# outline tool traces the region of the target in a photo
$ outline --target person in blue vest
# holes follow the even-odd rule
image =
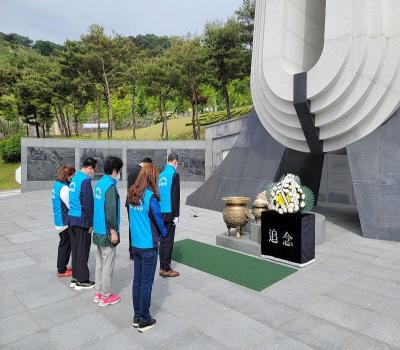
[[[72,277],[72,269],[67,267],[71,253],[71,243],[69,229],[69,219],[68,215],[69,205],[69,183],[75,172],[75,168],[70,166],[62,165],[57,170],[57,179],[55,182],[51,193],[54,223],[55,228],[59,233],[60,241],[59,241],[57,261],[58,277]]]
[[[111,293],[111,286],[115,263],[116,253],[116,247],[120,241],[120,199],[117,187],[123,165],[123,161],[119,157],[110,156],[105,159],[103,168],[105,173],[95,186],[94,195],[93,243],[97,245],[95,279],[95,283],[96,293],[92,301],[100,306],[114,305],[120,301],[120,296]]]
[[[72,254],[72,278],[70,287],[77,290],[94,288],[94,282],[89,279],[89,273],[88,262],[90,251],[93,222],[93,191],[91,181],[94,176],[97,160],[93,158],[88,158],[83,161],[81,170],[76,172],[69,186],[69,198],[70,206],[69,211],[70,231]]]
[[[165,236],[167,232],[164,226],[160,209],[158,190],[157,185],[158,171],[152,164],[145,164],[142,169],[134,185],[130,187],[128,194],[128,198],[130,213],[131,242],[134,261],[134,272],[132,288],[133,309],[134,309],[133,327],[138,328],[138,332],[144,332],[154,327],[157,321],[150,316],[150,307],[152,288],[157,264],[158,250],[160,238]]]
[[[163,170],[160,174],[158,183],[159,187],[161,200],[160,203],[163,221],[168,233],[167,236],[162,238],[160,245],[160,276],[165,277],[175,277],[179,276],[179,272],[172,269],[171,266],[171,260],[175,234],[175,229],[179,220],[180,204],[180,183],[179,174],[176,170],[178,165],[178,155],[174,153],[170,153],[168,156],[168,162]]]

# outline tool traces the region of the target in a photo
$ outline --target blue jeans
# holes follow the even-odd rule
[[[157,264],[157,250],[147,251],[142,252],[138,251],[134,251],[133,258],[134,256],[134,271],[132,289],[132,294],[134,314],[135,316],[139,316],[139,320],[144,323],[149,322],[151,318],[149,310],[150,308],[152,288]]]

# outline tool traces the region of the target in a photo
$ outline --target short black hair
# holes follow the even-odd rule
[[[142,163],[148,163],[152,164],[152,159],[148,157],[146,157],[142,159],[141,162]]]
[[[175,160],[178,161],[178,155],[176,153],[172,152],[168,155],[168,162],[171,162]]]
[[[105,159],[104,163],[103,168],[105,174],[111,175],[114,169],[117,173],[119,173],[123,166],[123,162],[121,158],[113,156],[109,156]]]
[[[94,169],[95,169],[97,164],[97,160],[91,157],[86,158],[83,162],[82,165],[84,168],[91,167]]]

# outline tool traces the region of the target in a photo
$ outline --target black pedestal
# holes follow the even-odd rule
[[[314,214],[280,214],[270,211],[262,213],[261,222],[261,251],[263,256],[270,259],[301,267],[305,266],[315,261],[315,218]]]

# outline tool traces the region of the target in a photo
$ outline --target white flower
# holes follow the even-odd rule
[[[305,207],[305,203],[303,200],[300,204],[300,207],[303,208]]]
[[[294,209],[294,212],[297,212],[299,209],[300,208],[296,205]]]
[[[289,213],[293,213],[293,209],[291,206],[288,210]]]
[[[283,210],[281,209],[278,210],[279,214],[283,214]]]
[[[289,193],[289,190],[285,188],[284,187],[284,191],[283,189],[284,193]]]
[[[299,193],[303,193],[303,191],[300,187],[298,190]]]
[[[285,213],[287,213],[287,208],[285,206],[283,209],[284,214]]]
[[[305,194],[302,194],[301,198],[304,199],[305,199]]]

